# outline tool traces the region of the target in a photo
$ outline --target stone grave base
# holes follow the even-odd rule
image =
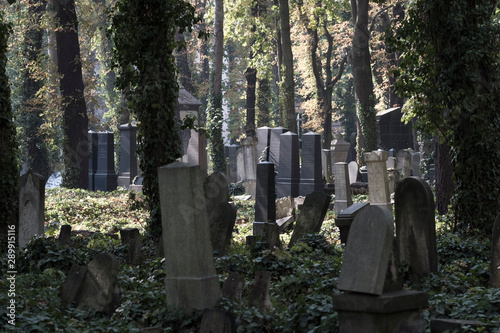
[[[347,293],[333,296],[333,307],[338,312],[339,328],[339,333],[396,333],[400,332],[413,333],[421,333],[425,331],[425,325],[422,309],[427,306],[427,293],[418,291],[398,290],[400,291],[389,292],[379,296],[355,293]]]
[[[497,328],[497,326],[492,324],[487,324],[477,321],[464,320],[452,319],[431,319],[431,325],[430,323],[431,333],[457,332],[464,332],[469,331],[465,327],[477,329],[486,328],[486,332],[490,332]]]

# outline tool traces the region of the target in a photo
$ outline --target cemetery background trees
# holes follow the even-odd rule
[[[279,0],[279,17],[280,27],[281,47],[282,59],[280,69],[281,74],[280,95],[280,104],[282,105],[283,119],[283,126],[296,134],[297,131],[297,124],[295,118],[295,101],[294,96],[295,92],[294,69],[293,61],[292,44],[290,34],[290,17],[288,0]]]
[[[498,176],[500,163],[500,144],[498,137],[500,133],[499,68],[497,60],[499,54],[498,25],[492,17],[498,1],[481,0],[471,1],[462,0],[444,1],[419,0],[412,3],[402,24],[395,32],[394,44],[402,54],[397,80],[398,91],[413,99],[412,108],[406,108],[407,115],[414,118],[422,129],[439,135],[441,139],[450,146],[453,164],[453,174],[455,182],[455,194],[452,199],[452,204],[455,215],[456,226],[463,231],[473,228],[489,234],[499,208],[500,180]]]
[[[61,105],[63,112],[63,129],[65,136],[63,144],[64,168],[63,185],[72,188],[88,188],[88,119],[84,94],[84,90],[78,33],[78,24],[74,0],[61,0],[55,2],[58,24],[56,32],[58,67],[60,78]]]
[[[117,86],[125,92],[128,103],[127,108],[137,117],[139,152],[141,156],[141,169],[144,177],[143,190],[149,203],[150,217],[148,224],[148,233],[155,238],[161,237],[161,217],[157,168],[175,161],[180,156],[180,140],[176,112],[178,92],[177,71],[173,54],[174,49],[183,45],[175,41],[175,33],[190,30],[199,20],[195,15],[195,8],[186,2],[175,0],[119,0],[116,5],[111,26],[108,32],[115,44],[113,51],[112,63],[118,69]]]

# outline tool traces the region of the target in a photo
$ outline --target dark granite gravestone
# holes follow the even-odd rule
[[[394,199],[395,203],[396,239],[401,262],[408,262],[410,271],[409,272],[411,282],[417,282],[428,275],[433,272],[437,272],[437,258],[436,241],[435,218],[435,208],[433,195],[429,185],[423,179],[415,177],[407,177],[399,182],[396,187]]]
[[[280,136],[280,156],[279,158],[280,162],[277,168],[278,175],[277,176],[277,196],[278,198],[290,196],[295,197],[299,196],[300,171],[299,158],[299,142],[297,133],[287,132]]]
[[[60,231],[59,238],[58,236],[58,241],[63,245],[70,245],[71,241],[71,225],[62,225]]]
[[[238,145],[226,145],[225,148],[226,152],[226,156],[229,160],[229,164],[231,169],[229,175],[227,176],[228,178],[228,182],[231,183],[235,183],[238,181],[237,177],[238,173],[237,166],[237,155],[238,149],[242,148]]]
[[[158,180],[159,180],[164,252],[166,273],[165,282],[167,306],[171,306],[189,312],[195,309],[213,308],[218,302],[221,294],[218,276],[215,269],[214,261],[206,210],[205,195],[202,185],[200,166],[179,162],[175,162],[158,168]]]
[[[97,169],[94,178],[94,191],[112,191],[117,189],[117,177],[114,166],[114,147],[113,132],[98,132],[98,148]]]
[[[370,204],[366,202],[359,202],[361,203],[356,203],[350,206],[346,209],[338,213],[335,221],[335,225],[339,228],[341,241],[342,243],[347,244],[348,236],[351,225],[354,219],[359,212]]]
[[[305,196],[313,192],[322,192],[324,188],[322,173],[322,160],[321,135],[313,132],[309,132],[302,135],[302,152],[301,159],[300,178],[299,195]]]
[[[295,227],[288,246],[290,247],[294,245],[297,241],[305,236],[309,233],[318,233],[321,229],[322,224],[328,209],[331,200],[330,196],[322,192],[314,192],[306,196],[304,203],[302,206],[300,215],[297,220]]]
[[[30,170],[21,176],[19,182],[19,225],[18,236],[19,248],[26,246],[32,237],[36,235],[44,235],[45,209],[45,186],[46,178],[41,175]]]
[[[240,300],[242,299],[243,290],[245,285],[245,281],[243,277],[240,273],[235,272],[231,272],[225,282],[222,289],[222,294],[229,298],[229,299]]]
[[[255,280],[249,298],[249,305],[257,308],[263,311],[270,311],[273,309],[269,293],[271,278],[270,272],[266,271],[256,271],[255,274]]]
[[[495,288],[500,288],[500,213],[496,218],[493,228],[492,237],[491,263],[490,270],[490,287]]]
[[[275,164],[275,169],[278,169],[280,156],[279,157],[280,152],[281,136],[282,133],[288,132],[288,130],[282,127],[271,128],[270,142],[269,145],[269,150],[268,157],[269,157],[268,161],[271,162]]]
[[[124,229],[120,229],[120,234],[122,245],[127,245],[128,248],[127,251],[126,263],[130,265],[138,265],[142,260],[142,242],[140,236],[139,229],[135,228],[126,228]]]
[[[411,123],[406,124],[401,121],[402,115],[401,108],[397,107],[378,112],[376,116],[376,123],[377,129],[381,143],[381,149],[388,149],[393,148],[397,151],[407,148],[413,147],[413,142],[412,127]]]
[[[89,143],[90,157],[89,155],[89,190],[91,191],[95,191],[95,174],[97,170],[98,152],[98,133],[93,131],[89,131],[88,133]]]
[[[421,157],[419,152],[416,152],[411,155],[411,172],[412,176],[417,177],[421,177],[420,166],[420,161]]]
[[[271,128],[266,126],[258,128],[257,129],[257,137],[258,141],[257,146],[257,154],[260,161],[269,161],[269,150],[271,135]]]
[[[257,164],[257,180],[256,189],[255,212],[255,219],[253,225],[253,236],[264,236],[268,241],[270,246],[276,245],[277,240],[275,236],[280,236],[277,234],[278,226],[276,223],[275,184],[274,164],[271,162],[262,162]],[[272,236],[274,239],[267,239]]]
[[[128,188],[138,173],[138,162],[136,150],[136,136],[137,126],[130,124],[124,124],[117,127],[120,131],[120,157],[119,168],[118,185],[123,187]]]

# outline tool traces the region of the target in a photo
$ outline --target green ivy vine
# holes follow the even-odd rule
[[[222,95],[217,96],[212,96],[207,107],[207,130],[210,140],[209,149],[209,153],[211,157],[211,169],[215,172],[219,172],[226,173],[226,163],[224,149],[224,144],[222,134],[223,119],[222,104]]]

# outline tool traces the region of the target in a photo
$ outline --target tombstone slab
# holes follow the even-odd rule
[[[71,225],[62,225],[58,239],[59,242],[64,245],[69,245],[71,242]]]
[[[142,260],[142,242],[140,236],[139,229],[135,228],[126,228],[120,230],[121,241],[123,245],[127,245],[128,248],[127,251],[126,263],[132,265],[138,265]]]
[[[239,273],[235,272],[231,272],[228,277],[222,289],[222,293],[228,297],[232,299],[239,300],[241,300],[245,283],[244,279]]]
[[[411,160],[412,150],[410,149],[403,149],[399,151],[398,151],[396,155],[397,161],[397,169],[400,173],[402,178],[405,178],[411,176],[411,168],[412,170]]]
[[[237,211],[235,205],[227,202],[223,202],[213,211],[209,218],[210,237],[213,250],[220,256],[225,255],[231,243],[232,233],[236,221]]]
[[[33,236],[38,235],[43,235],[44,231],[45,213],[44,215],[45,205],[45,185],[46,179],[40,174],[29,171],[20,177],[19,198],[19,227],[18,240],[20,248],[25,247]]]
[[[245,192],[255,197],[256,176],[257,156],[257,152],[256,148],[257,144],[257,138],[251,137],[246,137],[240,141],[243,151],[244,164],[245,174]]]
[[[276,205],[275,196],[276,198],[274,164],[271,162],[262,162],[257,165],[257,182],[255,206],[255,217],[253,225],[253,236],[261,236],[265,234],[267,229],[276,224]]]
[[[295,211],[294,198],[290,196],[289,197],[285,197],[276,199],[275,203],[276,209],[276,220],[295,215]]]
[[[62,304],[66,306],[71,305],[74,303],[80,291],[87,272],[87,268],[73,263],[71,267],[61,288],[60,296]]]
[[[300,171],[299,156],[299,142],[297,133],[287,132],[280,136],[280,151],[279,164],[277,167],[278,176],[277,177],[276,192],[278,198],[289,196],[295,197],[299,196]]]
[[[495,288],[500,288],[500,213],[496,218],[493,228],[492,237],[491,265],[490,268],[490,287]]]
[[[337,214],[346,209],[352,205],[352,201],[350,184],[349,175],[348,164],[344,162],[334,163],[335,183],[335,199],[334,204],[336,214]]]
[[[370,205],[357,214],[351,226],[349,233],[349,241],[346,246],[344,257],[338,283],[338,290],[378,295],[382,295],[388,265],[393,243],[394,225],[392,215],[387,209],[377,206]]]
[[[333,180],[332,181],[333,177],[332,162],[332,154],[330,149],[322,149],[322,176],[325,181],[326,184],[332,184]]]
[[[390,197],[386,162],[388,158],[388,155],[386,151],[379,150],[364,154],[367,166],[368,176],[369,200],[371,205],[384,207],[392,213],[392,206],[390,201]]]
[[[340,162],[346,162],[348,153],[349,152],[350,144],[344,140],[341,133],[336,133],[336,139],[332,141],[331,149],[332,153],[333,160],[332,164]]]
[[[210,242],[210,235],[206,212],[205,194],[202,185],[200,166],[179,162],[175,162],[158,168],[158,176],[160,187],[160,197],[162,216],[163,238],[166,272],[165,284],[167,300],[167,305],[183,309],[187,312],[193,309],[202,309],[214,307],[220,298],[221,293],[218,276],[215,269],[212,246]]]
[[[257,271],[255,274],[255,279],[253,287],[249,297],[249,305],[256,307],[262,311],[270,311],[273,309],[269,293],[271,278],[270,272],[266,271]]]
[[[94,191],[112,191],[117,189],[117,179],[118,177],[115,172],[114,161],[114,140],[112,132],[99,132],[98,135],[97,170],[94,176]]]
[[[401,262],[407,262],[410,267],[410,280],[416,283],[433,272],[437,272],[437,259],[434,198],[430,187],[423,179],[416,177],[407,177],[400,181],[397,185],[394,198],[395,200],[396,241]]]
[[[266,126],[262,127],[257,128],[257,137],[258,141],[257,146],[257,153],[259,157],[259,162],[265,161],[269,161],[269,150],[271,135],[271,128]]]
[[[136,150],[136,136],[137,126],[130,124],[124,124],[117,127],[120,131],[120,159],[118,181],[118,185],[124,187],[128,188],[138,173],[137,166],[138,168],[138,162]]]
[[[339,228],[340,234],[340,238],[342,243],[347,244],[348,237],[349,231],[353,221],[358,213],[370,204],[366,202],[361,202],[359,203],[355,203],[346,209],[338,213],[335,219],[335,225]]]
[[[322,173],[322,158],[321,139],[321,135],[313,132],[309,132],[302,135],[302,150],[301,159],[300,176],[299,195],[304,196],[313,192],[322,192],[324,187]]]
[[[415,177],[421,177],[420,166],[420,161],[421,157],[419,152],[414,152],[416,153],[411,154],[411,175]]]
[[[273,163],[275,164],[275,168],[278,169],[280,157],[279,155],[280,153],[280,143],[281,145],[280,136],[284,133],[289,131],[285,128],[281,127],[271,128],[271,131],[269,145],[269,150],[268,157],[269,157],[268,161]]]
[[[358,173],[358,165],[356,161],[352,161],[348,163],[349,177],[350,184],[354,183],[357,181]]]

